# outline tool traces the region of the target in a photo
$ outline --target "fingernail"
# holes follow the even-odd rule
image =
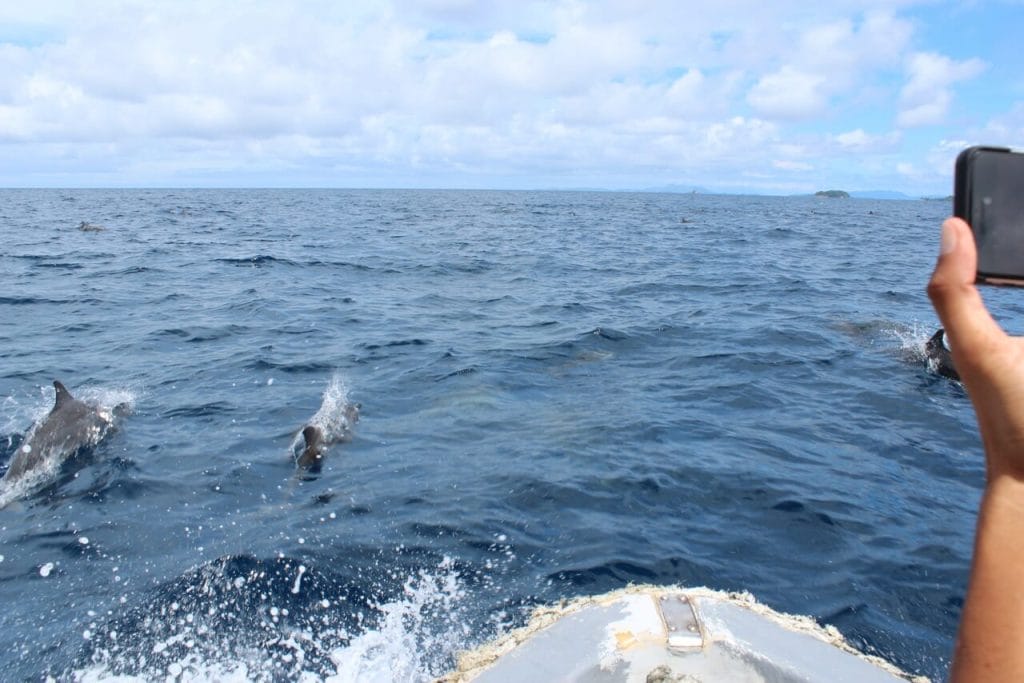
[[[950,253],[956,248],[957,242],[957,237],[955,227],[946,221],[942,226],[940,246],[940,256],[942,256]]]

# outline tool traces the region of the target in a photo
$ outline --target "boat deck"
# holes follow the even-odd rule
[[[809,618],[778,614],[744,594],[727,594],[704,589],[686,589],[645,586],[577,600],[563,606],[538,610],[529,624],[498,641],[461,657],[458,670],[444,679],[450,683],[465,681],[488,683],[519,681],[575,681],[591,683],[748,683],[846,683],[927,682],[927,678],[912,678],[879,658],[866,656],[848,645],[834,628],[823,628]]]

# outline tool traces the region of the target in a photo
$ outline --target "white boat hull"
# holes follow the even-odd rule
[[[746,594],[728,594],[705,589],[640,586],[537,610],[527,626],[461,657],[458,669],[443,680],[448,682],[503,683],[515,682],[728,683],[886,683],[928,680],[909,676],[883,660],[862,654],[847,644],[835,628],[823,628],[809,618],[776,613]]]

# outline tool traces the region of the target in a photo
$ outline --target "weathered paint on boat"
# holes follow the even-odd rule
[[[441,680],[447,683],[504,683],[516,681],[627,683],[818,683],[861,683],[928,682],[926,678],[909,676],[884,660],[857,652],[833,627],[822,627],[809,618],[776,613],[747,594],[724,593],[701,588],[638,586],[606,594],[578,599],[558,606],[537,609],[529,624],[486,646],[462,655],[457,670]]]

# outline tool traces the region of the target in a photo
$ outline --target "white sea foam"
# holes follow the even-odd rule
[[[450,559],[446,558],[438,567],[436,573],[422,571],[404,583],[404,599],[378,606],[385,617],[379,627],[353,638],[347,647],[335,649],[330,655],[337,668],[335,675],[325,679],[333,683],[341,683],[349,681],[386,682],[415,682],[432,680],[446,672],[455,653],[465,647],[469,634],[463,620],[464,614],[465,591]]]
[[[889,335],[899,343],[899,350],[910,359],[923,362],[927,359],[926,350],[927,342],[935,332],[935,328],[926,326],[916,321],[908,325],[896,325],[889,329]]]
[[[342,618],[332,618],[331,610],[339,609],[344,601],[335,601],[324,609],[323,627],[319,633],[275,626],[281,634],[271,642],[274,651],[258,650],[240,644],[237,651],[204,649],[202,639],[210,639],[213,635],[190,623],[189,628],[134,644],[127,652],[109,632],[95,631],[88,635],[94,641],[105,641],[110,646],[93,654],[94,664],[71,673],[71,679],[84,682],[117,681],[126,683],[164,678],[177,681],[223,681],[227,683],[274,680],[274,664],[285,664],[297,681],[417,682],[435,680],[453,667],[456,654],[477,644],[471,641],[471,629],[467,626],[468,598],[463,581],[452,560],[446,558],[432,569],[419,571],[405,580],[400,598],[370,607],[382,615],[377,626],[352,637],[346,646],[333,648],[328,657],[335,670],[322,675],[306,670],[303,665],[313,654],[323,654],[324,643],[337,641],[338,636],[348,636],[337,624]],[[183,606],[153,614],[151,618],[179,624],[185,619]],[[183,652],[171,661],[160,657],[176,649]],[[138,672],[128,676],[119,672],[127,665]],[[216,603],[203,608],[218,609]],[[221,643],[225,634],[217,634]]]
[[[221,683],[248,683],[259,678],[250,674],[249,667],[244,663],[208,663],[198,656],[188,656],[170,665],[162,673],[166,680],[184,683],[197,683],[209,681],[217,681]],[[144,683],[161,678],[154,672],[143,675],[126,675],[112,673],[106,666],[95,666],[72,673],[72,679],[78,683]]]

